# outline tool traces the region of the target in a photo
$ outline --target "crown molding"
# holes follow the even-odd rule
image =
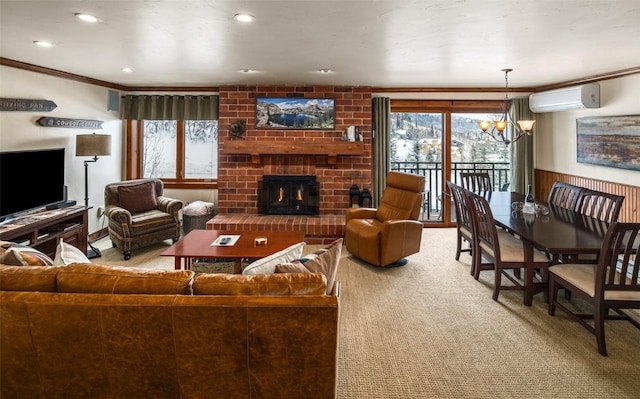
[[[181,91],[198,92],[212,92],[219,91],[219,87],[215,86],[203,87],[166,87],[144,86],[131,86],[121,85],[36,65],[0,57],[0,65],[46,74],[52,76],[105,87],[127,92],[136,91],[171,92]],[[629,68],[556,83],[542,86],[522,87],[510,87],[511,91],[538,92],[571,86],[597,82],[640,73],[640,66]],[[379,93],[469,93],[480,92],[484,93],[493,92],[503,92],[505,88],[489,88],[471,87],[465,88],[455,87],[451,88],[435,87],[416,88],[412,87],[406,88],[372,87],[372,92]]]

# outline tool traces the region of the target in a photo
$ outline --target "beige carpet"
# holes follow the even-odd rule
[[[338,377],[338,399],[471,398],[640,398],[640,331],[627,322],[609,320],[606,325],[608,357],[599,356],[593,336],[559,311],[554,317],[549,316],[541,293],[535,296],[533,307],[522,305],[522,292],[501,292],[498,302],[491,300],[492,272],[484,272],[479,283],[469,275],[470,257],[465,253],[455,262],[455,229],[424,229],[421,253],[410,256],[408,265],[399,268],[383,269],[370,266],[352,257],[344,250],[337,278],[342,284],[340,341]],[[105,248],[102,258],[92,260],[98,263],[151,267],[167,269],[173,268],[173,259],[158,256],[171,242],[136,252],[127,263],[106,239],[98,247]],[[319,246],[307,246],[305,253],[311,252]]]

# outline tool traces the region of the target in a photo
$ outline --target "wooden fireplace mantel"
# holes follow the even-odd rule
[[[284,142],[262,141],[253,140],[251,141],[227,141],[221,147],[221,153],[226,154],[246,154],[251,155],[253,164],[260,164],[260,159],[261,155],[309,155],[328,156],[328,164],[336,164],[338,155],[349,156],[363,155],[364,151],[364,143],[361,141],[348,142],[350,141],[332,142]]]

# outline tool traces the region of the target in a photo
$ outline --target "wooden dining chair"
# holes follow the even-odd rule
[[[475,193],[487,193],[493,191],[491,180],[489,174],[486,172],[460,172],[461,184],[462,187]]]
[[[474,269],[474,278],[478,280],[481,270],[494,270],[495,279],[494,284],[493,299],[497,300],[501,290],[524,290],[524,285],[513,276],[507,273],[508,269],[517,270],[527,267],[523,242],[505,230],[497,228],[493,215],[488,202],[484,197],[465,189],[472,222],[474,261],[472,265]],[[540,275],[544,282],[547,278],[549,262],[545,253],[534,248],[533,257],[534,267],[540,270]],[[502,285],[502,275],[513,283],[513,285]],[[490,261],[485,263],[482,262],[483,257]]]
[[[587,264],[566,264],[556,265],[549,268],[550,277],[550,298],[548,310],[549,315],[554,315],[557,307],[595,335],[599,353],[603,356],[607,355],[605,338],[604,321],[610,319],[627,320],[640,330],[640,322],[632,318],[621,309],[640,309],[640,263],[638,255],[640,251],[640,223],[622,223],[614,222],[607,231],[601,250],[597,265]],[[558,290],[562,287],[567,289],[576,297],[581,299],[591,306],[592,313],[587,314],[574,312],[558,300]],[[594,320],[592,324],[584,320]],[[610,315],[610,309],[615,312]]]
[[[617,195],[589,189],[582,188],[578,202],[576,206],[576,211],[580,213],[608,223],[616,222],[618,218],[624,200],[624,196]],[[566,263],[597,263],[598,259],[596,255],[589,255],[579,254]]]
[[[583,188],[581,191],[579,199],[576,208],[578,212],[598,219],[610,223],[617,221],[625,197],[617,195],[599,191]]]
[[[449,181],[446,181],[452,197],[456,214],[457,246],[455,259],[459,260],[461,252],[470,252],[473,258],[472,244],[473,242],[472,227],[471,216],[468,209],[467,200],[463,187]],[[464,242],[467,242],[467,247],[463,249]],[[473,274],[473,265],[470,272]]]
[[[575,210],[579,201],[582,188],[564,182],[556,181],[552,187],[547,198],[547,202],[548,204],[568,209]]]

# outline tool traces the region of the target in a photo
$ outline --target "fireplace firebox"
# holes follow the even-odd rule
[[[264,175],[262,181],[258,181],[258,211],[261,214],[278,215],[319,215],[319,184],[314,176],[280,175]]]

